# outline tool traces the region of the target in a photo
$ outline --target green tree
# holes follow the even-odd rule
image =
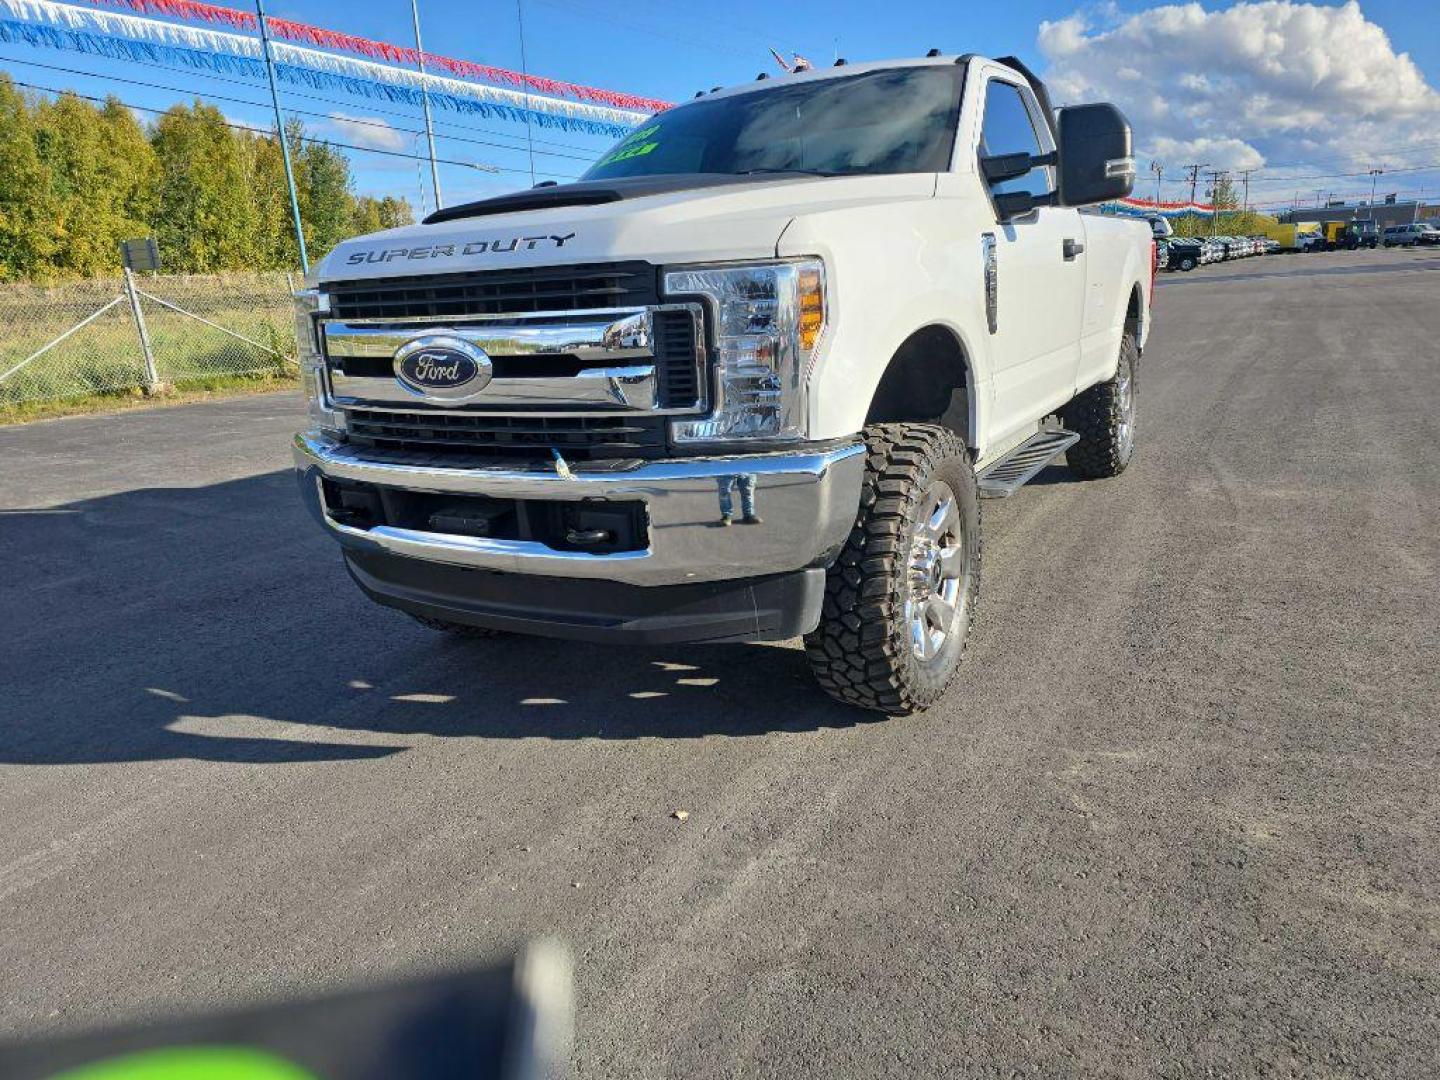
[[[176,106],[165,113],[155,125],[151,139],[161,167],[155,229],[165,268],[183,272],[211,272],[224,269],[254,269],[263,266],[264,249],[257,235],[258,218],[252,192],[246,188],[247,177],[240,141],[218,110],[197,100],[190,107]]]
[[[408,201],[388,195],[378,199],[371,196],[360,196],[355,201],[355,206],[349,226],[349,235],[361,235],[414,223],[414,212]]]
[[[382,228],[393,228],[413,224],[415,220],[414,210],[409,201],[405,199],[387,195],[381,199],[379,211]]]
[[[29,104],[6,74],[0,72],[0,278],[10,280],[47,276],[52,272],[54,256],[58,246],[48,171],[38,151],[36,131]]]
[[[292,149],[300,195],[301,216],[305,227],[307,248],[312,260],[318,260],[342,240],[351,235],[350,226],[355,207],[349,162],[342,153],[327,143],[313,141],[302,143],[297,152]],[[297,123],[293,128],[293,142],[299,142],[301,129]]]
[[[112,186],[115,192],[114,205],[122,224],[123,239],[148,235],[158,207],[160,162],[146,132],[131,110],[114,97],[109,97],[101,110],[102,138],[106,164],[101,171],[102,182]]]
[[[255,248],[258,265],[274,269],[288,269],[298,267],[299,259],[293,228],[293,220],[279,142],[273,136],[239,133],[245,170],[256,222]]]
[[[112,99],[102,110],[68,92],[35,107],[36,145],[48,171],[57,246],[52,259],[53,269],[62,274],[86,276],[115,272],[120,262],[118,248],[120,240],[146,234],[153,204],[154,181],[158,171],[154,152],[129,110]]]
[[[29,100],[0,72],[0,279],[41,279],[113,273],[119,264],[119,241],[153,234],[160,247],[163,268],[175,272],[208,272],[238,269],[294,269],[299,260],[279,138],[232,127],[218,110],[199,101],[170,109],[147,131],[116,98],[98,108],[72,93],[40,101]],[[349,161],[332,145],[306,139],[300,121],[292,120],[286,128],[309,255],[317,260],[346,237],[414,222],[408,201],[393,196],[356,198]]]

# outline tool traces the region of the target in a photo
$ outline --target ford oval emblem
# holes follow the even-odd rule
[[[475,344],[453,335],[428,335],[411,339],[394,353],[393,370],[398,383],[408,391],[428,401],[443,405],[459,404],[472,398],[488,385],[493,375],[492,362],[486,352]]]

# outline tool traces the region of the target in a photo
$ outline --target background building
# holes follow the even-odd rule
[[[1394,225],[1411,224],[1419,218],[1420,203],[1413,201],[1377,202],[1372,206],[1368,201],[1316,208],[1296,209],[1280,213],[1277,218],[1283,223],[1327,222],[1337,221],[1374,220],[1381,229]]]

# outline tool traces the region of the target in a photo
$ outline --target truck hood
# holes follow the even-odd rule
[[[320,282],[640,259],[659,264],[774,258],[780,236],[790,222],[802,215],[934,197],[934,173],[847,177],[781,177],[642,196],[602,204],[537,209],[401,227],[344,241],[325,257],[312,276]]]

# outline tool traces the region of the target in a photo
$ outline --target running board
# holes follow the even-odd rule
[[[1080,438],[1078,434],[1064,430],[1045,430],[1038,432],[1012,450],[1004,457],[988,466],[977,475],[979,494],[984,498],[1003,498],[1012,494],[1036,475]]]

